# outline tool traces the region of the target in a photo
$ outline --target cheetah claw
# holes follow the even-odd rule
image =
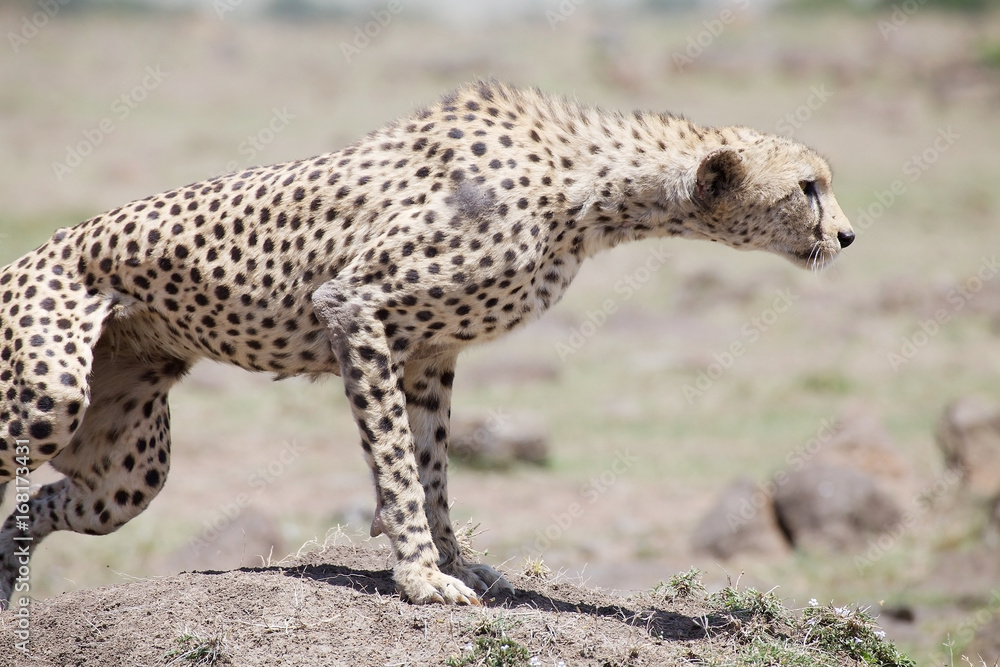
[[[464,563],[458,566],[446,567],[445,571],[481,594],[503,591],[512,595],[516,592],[503,575],[488,565],[475,563]]]
[[[477,594],[460,580],[442,573],[436,569],[402,570],[397,568],[396,575],[397,589],[403,597],[416,604],[437,603],[482,606],[482,602]]]

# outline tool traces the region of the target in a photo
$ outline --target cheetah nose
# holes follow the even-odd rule
[[[837,237],[840,244],[841,248],[845,248],[852,244],[855,239],[855,233],[851,230],[838,231]]]

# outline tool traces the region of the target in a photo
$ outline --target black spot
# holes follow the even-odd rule
[[[53,430],[52,424],[50,422],[42,421],[36,421],[31,424],[29,428],[29,434],[36,439],[44,439],[50,436]]]

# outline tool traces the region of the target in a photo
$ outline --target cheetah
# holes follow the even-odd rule
[[[15,510],[0,529],[0,596],[8,601],[33,548],[53,530],[106,535],[143,512],[167,478],[170,445],[168,391],[197,360],[205,358],[280,377],[339,375],[374,479],[376,507],[371,533],[387,535],[395,557],[394,576],[400,595],[415,603],[481,604],[482,593],[511,587],[497,570],[464,559],[451,526],[446,482],[451,395],[458,354],[469,345],[490,341],[536,318],[559,300],[586,258],[627,241],[676,236],[774,252],[807,269],[824,267],[855,239],[833,194],[829,164],[813,150],[791,140],[736,126],[705,128],[670,113],[614,113],[494,81],[479,80],[341,150],[309,159],[245,170],[147,197],[56,232],[45,244],[0,270],[0,482],[6,483],[48,461],[64,478],[16,498]]]

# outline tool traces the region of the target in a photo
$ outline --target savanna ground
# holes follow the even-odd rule
[[[41,243],[52,231],[132,199],[252,164],[273,163],[333,150],[462,82],[488,75],[613,108],[670,109],[703,124],[741,124],[789,134],[821,150],[834,165],[836,193],[859,238],[832,269],[816,276],[775,258],[680,240],[617,249],[588,263],[560,306],[513,337],[468,353],[460,363],[453,414],[538,415],[551,433],[552,464],[493,472],[454,466],[450,483],[454,518],[483,524],[475,545],[490,563],[517,573],[528,555],[577,582],[624,591],[645,591],[695,565],[713,592],[737,577],[801,610],[809,601],[870,604],[891,637],[921,664],[956,664],[973,631],[992,621],[1000,575],[981,536],[981,512],[952,488],[861,569],[850,554],[792,553],[720,562],[691,550],[691,531],[725,485],[740,474],[764,480],[807,444],[828,420],[864,416],[882,423],[920,480],[909,509],[942,478],[943,462],[932,437],[936,420],[949,400],[972,393],[1000,403],[1000,282],[994,258],[999,245],[996,145],[1000,145],[1000,72],[991,68],[1000,42],[1000,17],[947,15],[925,7],[885,31],[891,13],[768,15],[733,2],[734,21],[713,38],[705,25],[720,14],[632,14],[582,5],[551,26],[544,5],[515,19],[428,15],[408,6],[348,61],[342,47],[371,16],[270,21],[243,10],[159,15],[61,12],[15,51],[4,44],[0,77],[0,264]],[[36,609],[74,608],[94,623],[66,618],[52,627],[91,642],[99,598],[59,597],[60,593],[137,580],[114,609],[204,604],[202,636],[219,637],[210,576],[186,575],[180,592],[154,579],[184,570],[268,566],[336,524],[362,544],[375,499],[339,381],[282,381],[204,364],[172,393],[173,457],[170,481],[148,511],[111,537],[53,534],[31,563]],[[195,616],[162,612],[154,622],[167,643],[194,631]],[[392,603],[399,624],[462,618],[460,611],[429,612]],[[320,609],[323,594],[312,588],[311,623],[354,616],[343,608]],[[391,595],[391,585],[378,582],[347,591],[375,606]],[[19,30],[31,4],[0,10],[2,33]],[[933,336],[914,337],[938,310],[947,316]],[[722,369],[697,397],[687,390],[715,365]],[[264,629],[255,642],[267,643],[296,629]],[[109,625],[148,629],[130,614]],[[92,146],[78,163],[66,153],[83,142]],[[50,664],[75,664],[70,647]],[[723,354],[735,342],[744,347],[730,362]],[[624,652],[611,664],[643,663]],[[245,598],[265,608],[260,589]],[[582,591],[556,597],[571,606]],[[157,664],[152,650],[135,664]],[[781,294],[792,306],[774,311]],[[53,478],[38,470],[34,484]]]

